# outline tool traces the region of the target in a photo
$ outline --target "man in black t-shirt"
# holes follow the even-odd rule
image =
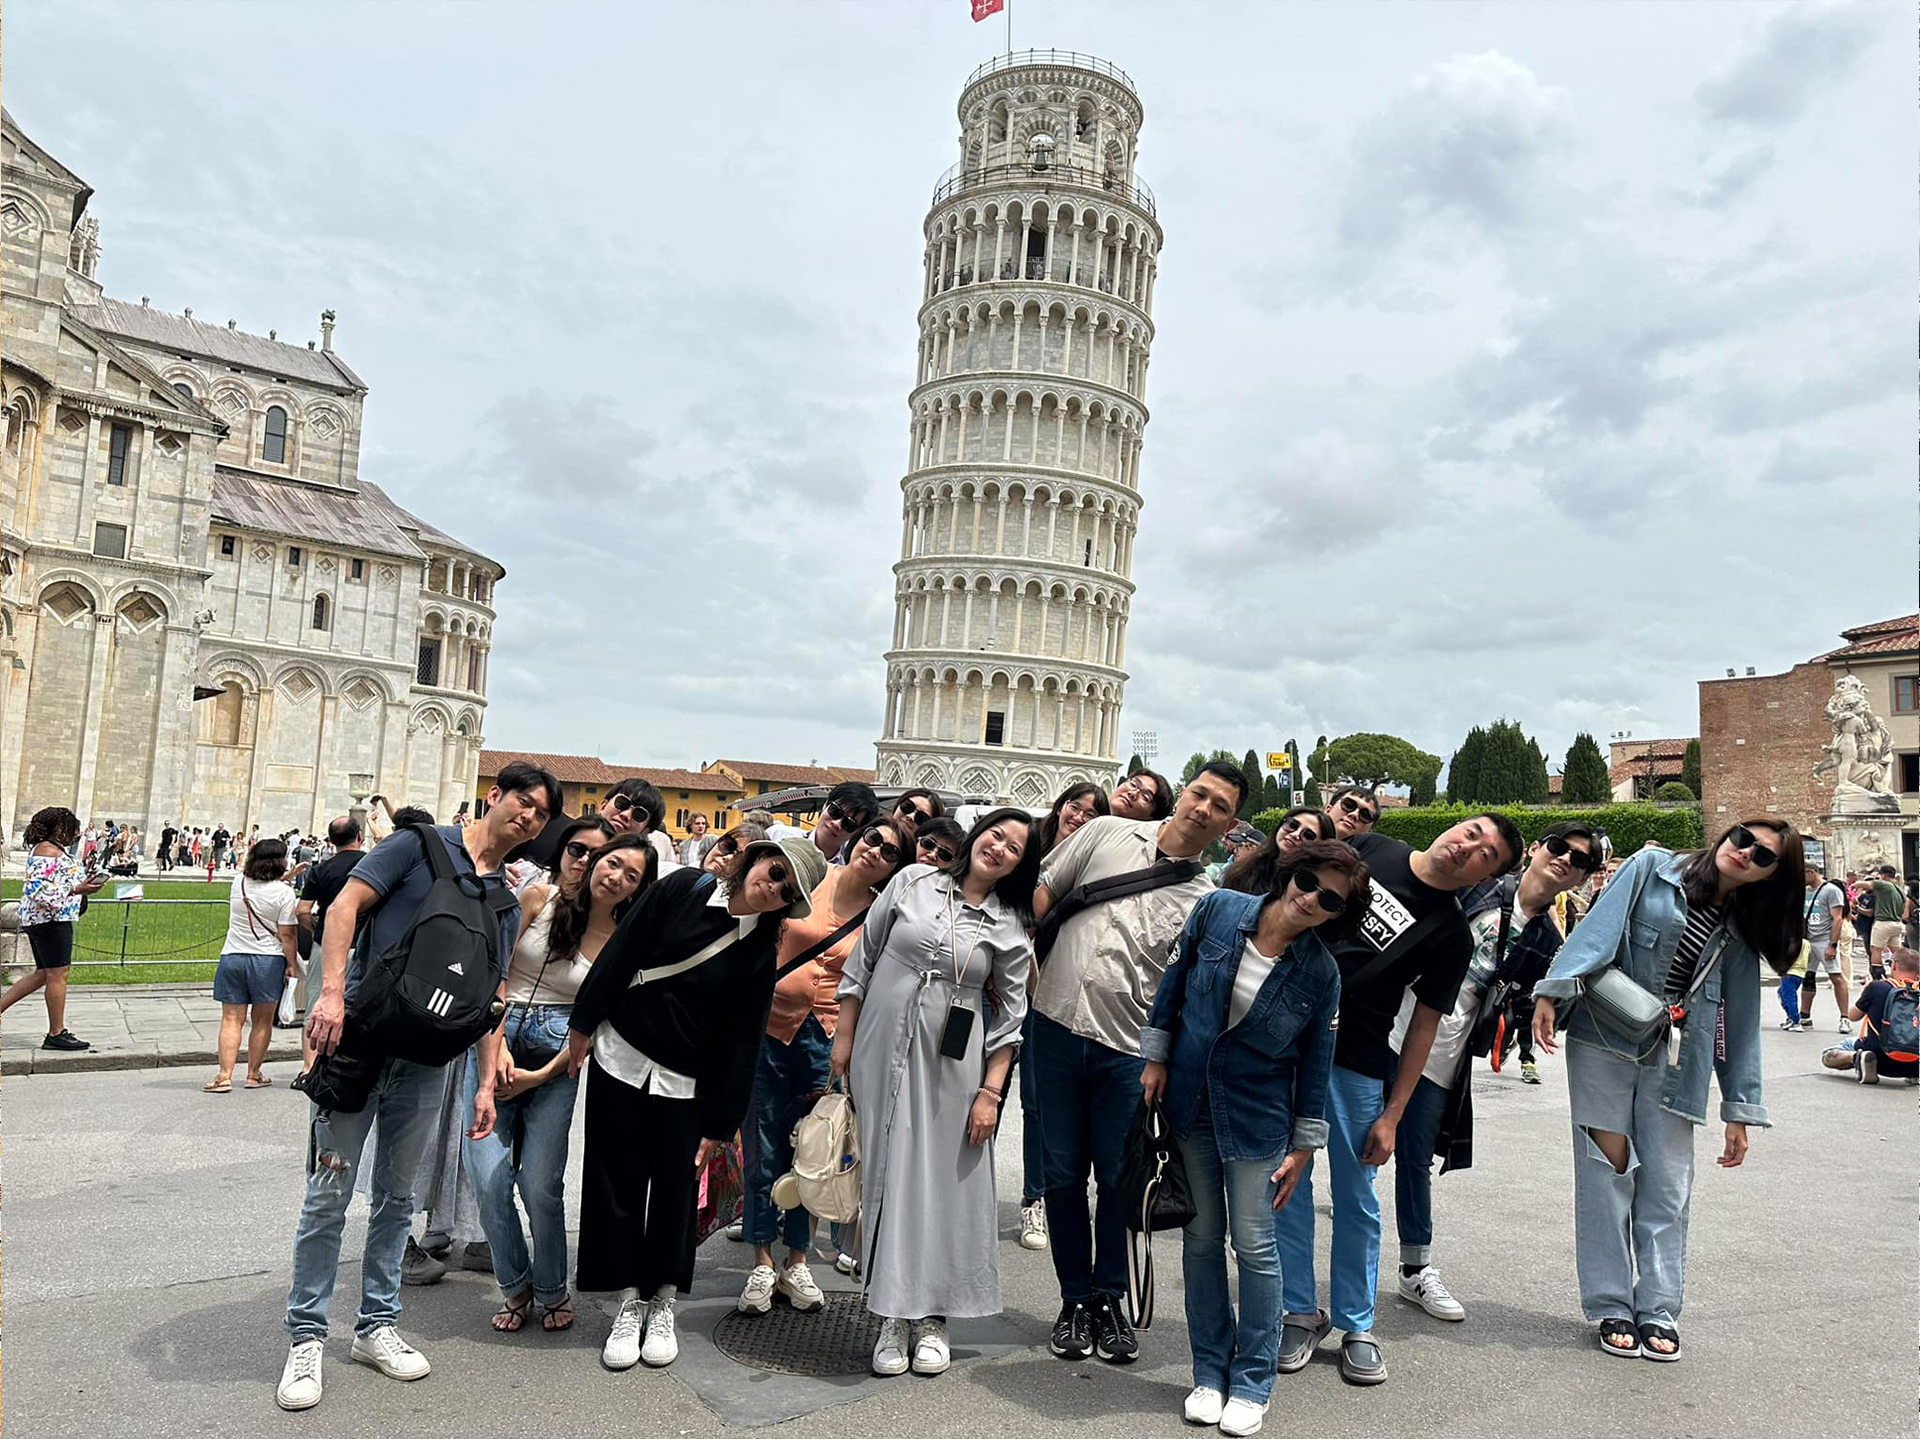
[[[1353,937],[1331,945],[1343,979],[1327,1105],[1330,1136],[1327,1149],[1333,1216],[1330,1311],[1318,1310],[1314,1257],[1313,1163],[1302,1173],[1297,1194],[1274,1217],[1281,1262],[1284,1312],[1277,1369],[1289,1374],[1304,1367],[1331,1328],[1342,1328],[1341,1373],[1350,1382],[1375,1385],[1387,1377],[1381,1348],[1372,1331],[1381,1226],[1374,1171],[1392,1156],[1399,1121],[1426,1063],[1440,1018],[1452,1009],[1471,960],[1472,938],[1455,893],[1507,871],[1519,861],[1524,843],[1513,823],[1501,816],[1481,813],[1454,825],[1422,852],[1379,833],[1356,834],[1349,842],[1370,868],[1372,897],[1368,914]],[[1416,1002],[1397,1064],[1388,1037],[1409,988]]]
[[[363,856],[363,833],[359,822],[350,815],[332,820],[328,827],[328,839],[335,849],[334,855],[309,871],[296,914],[303,957],[309,960],[307,975],[301,984],[301,1007],[304,1012],[319,989],[321,965],[311,962],[311,954],[319,948],[323,936],[326,909],[338,896],[352,872]],[[302,1034],[303,1060],[309,1068],[313,1055],[303,1027]]]
[[[1828,1053],[1835,1056],[1847,1054],[1845,1061],[1822,1058],[1831,1068],[1851,1067],[1862,1083],[1871,1084],[1882,1078],[1902,1078],[1912,1080],[1920,1076],[1920,1062],[1888,1058],[1882,1042],[1888,1028],[1888,1007],[1897,989],[1920,985],[1920,955],[1909,949],[1895,949],[1890,952],[1887,977],[1872,980],[1861,993],[1847,1017],[1861,1024],[1857,1039]]]

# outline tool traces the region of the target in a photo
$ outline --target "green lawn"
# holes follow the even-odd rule
[[[202,880],[140,880],[145,899],[131,902],[113,902],[116,886],[130,881],[113,880],[92,901],[77,927],[72,984],[91,984],[211,982],[226,924],[229,880],[221,879],[210,884]],[[22,888],[20,879],[0,880],[0,898],[17,898]]]

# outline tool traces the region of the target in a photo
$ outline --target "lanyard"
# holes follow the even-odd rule
[[[953,963],[956,988],[964,987],[964,977],[980,944],[986,921],[984,912],[977,921],[972,942],[964,962],[959,957],[957,931],[957,923],[954,913],[954,884],[949,880],[950,887],[946,898],[949,927],[950,957]]]

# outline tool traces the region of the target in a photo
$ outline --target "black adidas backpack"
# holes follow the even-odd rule
[[[455,869],[443,839],[430,825],[407,826],[416,834],[433,877],[432,885],[406,931],[385,952],[372,956],[358,987],[349,1020],[356,1050],[428,1065],[445,1065],[473,1045],[499,1019],[498,980],[508,956],[500,955],[500,914],[518,903],[511,891]]]

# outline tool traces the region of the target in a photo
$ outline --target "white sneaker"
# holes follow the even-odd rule
[[[804,1260],[799,1260],[787,1267],[775,1282],[775,1292],[784,1297],[796,1311],[811,1312],[825,1308],[825,1299]]]
[[[1398,1282],[1399,1297],[1422,1308],[1433,1317],[1452,1322],[1463,1321],[1466,1317],[1466,1310],[1450,1293],[1434,1269],[1427,1266],[1414,1275],[1400,1275]]]
[[[945,1372],[951,1364],[951,1354],[944,1320],[932,1318],[924,1318],[911,1323],[911,1368],[916,1375],[931,1376]]]
[[[834,1268],[840,1274],[851,1277],[857,1274],[859,1269],[859,1261],[851,1254],[841,1251],[834,1260]]]
[[[387,1377],[402,1381],[411,1381],[426,1377],[431,1367],[426,1357],[403,1340],[391,1324],[378,1326],[364,1334],[356,1334],[349,1356],[355,1361],[370,1365]]]
[[[727,1226],[725,1232],[727,1239],[734,1242],[744,1242],[744,1220],[739,1220]]]
[[[1842,1035],[1849,1036],[1853,1036],[1853,1030],[1849,1021],[1844,1016],[1838,1022],[1838,1032]]]
[[[884,1318],[876,1341],[871,1360],[872,1371],[878,1376],[889,1377],[905,1373],[909,1366],[908,1350],[910,1341],[910,1322],[900,1318]]]
[[[1037,1200],[1021,1206],[1021,1230],[1019,1242],[1023,1249],[1036,1251],[1045,1250],[1048,1246],[1048,1233],[1045,1214],[1044,1201]]]
[[[603,1347],[602,1364],[610,1370],[622,1371],[633,1367],[640,1359],[640,1337],[646,1321],[648,1306],[647,1301],[636,1297],[624,1301],[613,1322],[611,1331]]]
[[[320,1339],[309,1339],[292,1344],[276,1393],[276,1402],[282,1410],[295,1411],[308,1409],[318,1404],[322,1396],[322,1381],[321,1368],[324,1346]]]
[[[640,1350],[640,1359],[650,1367],[664,1367],[674,1362],[678,1352],[674,1313],[675,1298],[671,1295],[653,1299],[647,1313],[645,1338]]]
[[[1197,1386],[1186,1396],[1182,1411],[1185,1422],[1196,1425],[1211,1426],[1221,1422],[1225,1400],[1221,1391],[1207,1386]]]
[[[737,1302],[737,1310],[743,1314],[764,1315],[770,1311],[777,1280],[775,1272],[771,1265],[757,1265],[750,1273]]]
[[[1227,1401],[1222,1411],[1218,1426],[1223,1434],[1238,1436],[1248,1436],[1257,1433],[1263,1425],[1267,1404],[1255,1404],[1248,1400],[1240,1398],[1232,1398]]]

